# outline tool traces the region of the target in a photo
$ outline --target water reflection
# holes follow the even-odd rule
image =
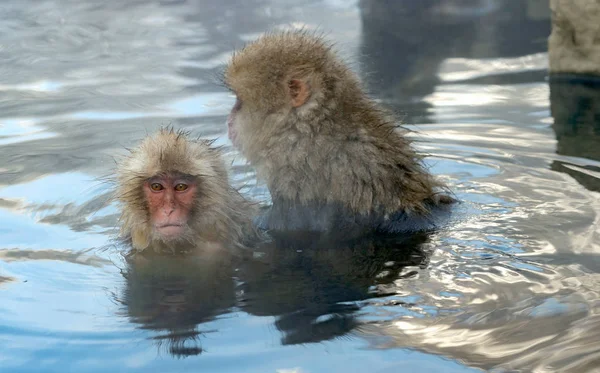
[[[211,321],[228,311],[235,303],[233,268],[230,256],[223,253],[204,252],[191,256],[181,256],[161,255],[149,253],[130,256],[127,261],[128,266],[123,274],[126,280],[126,286],[120,299],[126,309],[125,313],[133,323],[139,324],[142,329],[151,330],[155,332],[152,338],[160,348],[164,347],[171,355],[178,357],[198,355],[202,353],[201,336],[212,331],[201,329],[201,324]]]
[[[14,280],[13,278],[0,276],[0,284],[1,284],[5,282],[9,282]]]
[[[370,236],[356,238],[343,242],[319,235],[297,234],[287,234],[276,236],[272,242],[259,247],[260,259],[249,261],[242,266],[240,275],[244,297],[241,307],[245,311],[256,316],[276,316],[275,326],[283,333],[281,343],[285,345],[324,341],[345,335],[357,326],[356,314],[361,308],[360,300],[386,295],[386,287],[403,278],[412,276],[427,265],[427,258],[430,253],[425,245],[429,238],[428,232],[398,237]]]
[[[397,2],[363,0],[363,59],[375,72],[364,72],[372,91],[385,94],[384,99],[406,116],[405,122],[418,123],[430,143],[423,147],[436,153],[439,158],[460,163],[455,173],[444,162],[439,168],[451,173],[462,197],[480,209],[466,222],[455,225],[432,242],[438,249],[432,254],[426,280],[413,278],[394,288],[400,294],[412,294],[414,315],[388,306],[389,318],[363,324],[358,328],[371,343],[372,349],[410,348],[451,357],[475,368],[497,371],[547,371],[588,372],[596,368],[600,359],[599,349],[591,340],[599,333],[597,280],[600,206],[597,196],[574,183],[569,174],[589,190],[597,190],[599,177],[595,151],[600,148],[596,132],[598,121],[595,83],[551,80],[550,93],[546,82],[546,44],[550,29],[548,2],[451,1]],[[546,113],[548,96],[551,100],[553,120]]]
[[[559,75],[550,78],[550,102],[553,119],[553,128],[556,134],[557,143],[557,153],[564,156],[585,158],[600,161],[600,79],[595,77]],[[578,181],[583,186],[592,191],[600,192],[600,165],[589,165],[573,162],[556,160],[551,164],[552,169],[568,174]]]
[[[108,260],[94,255],[94,250],[70,251],[72,250],[44,250],[8,249],[0,249],[0,260],[7,262],[21,261],[40,260],[47,260],[60,261],[96,267],[101,267],[112,263]]]
[[[442,63],[449,58],[485,59],[503,57],[518,57],[547,51],[546,39],[550,32],[550,10],[547,2],[538,1],[505,2],[494,0],[428,0],[422,1],[360,0],[362,28],[361,58],[363,77],[371,91],[379,97],[388,99],[387,103],[398,108],[405,117],[404,121],[410,123],[427,123],[430,119],[427,111],[432,107],[419,99],[434,92],[436,86],[443,83],[439,74]],[[512,70],[512,83],[538,81],[546,71],[526,72]],[[484,77],[489,85],[494,83],[489,75]],[[499,70],[493,69],[492,75]]]
[[[281,234],[242,256],[232,256],[223,251],[217,253],[200,253],[193,256],[175,256],[146,253],[129,256],[124,274],[126,286],[118,300],[124,305],[126,316],[143,329],[154,331],[152,338],[160,347],[164,346],[171,355],[179,357],[202,354],[202,335],[219,330],[206,330],[202,325],[225,315],[235,306],[252,315],[277,317],[273,325],[283,334],[280,342],[284,345],[322,342],[346,335],[358,325],[356,314],[361,308],[360,300],[386,296],[390,285],[405,278],[412,277],[426,266],[430,249],[426,244],[429,239],[428,232],[400,237],[360,237],[343,242],[319,235]]]
[[[482,304],[463,305],[463,310],[458,310],[453,314],[436,318],[412,319],[406,318],[376,326],[366,325],[361,327],[367,338],[378,336],[372,340],[374,348],[388,348],[393,345],[416,348],[428,352],[447,355],[465,362],[470,366],[486,370],[509,371],[528,371],[593,372],[600,358],[600,348],[595,341],[600,329],[600,317],[596,314],[599,296],[598,289],[598,275],[590,275],[577,278],[569,277],[557,281],[562,282],[562,289],[538,288],[539,294],[531,294],[531,298],[495,307],[484,306],[491,298]],[[389,338],[382,342],[378,342],[382,333]],[[544,300],[540,293],[552,296]]]

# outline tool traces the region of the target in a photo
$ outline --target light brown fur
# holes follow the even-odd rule
[[[187,247],[196,247],[204,243],[239,244],[253,231],[251,220],[255,207],[248,202],[235,190],[230,186],[227,173],[219,150],[211,147],[209,141],[189,139],[187,132],[161,129],[157,134],[145,138],[118,167],[116,198],[121,206],[121,237],[131,240],[133,248],[139,251],[149,247],[156,251],[174,251]],[[186,235],[175,242],[167,242],[154,232],[150,220],[148,202],[145,198],[142,187],[149,178],[169,172],[176,172],[192,175],[198,186],[197,195],[190,213]]]
[[[356,75],[336,57],[331,47],[321,38],[302,30],[267,34],[234,54],[225,72],[225,82],[242,103],[232,122],[237,135],[237,145],[245,157],[256,167],[258,176],[265,180],[274,199],[281,199],[301,203],[340,204],[355,213],[361,214],[405,212],[427,214],[432,206],[453,201],[450,197],[439,193],[445,186],[433,178],[422,165],[421,160],[396,124],[395,118],[364,93]],[[307,91],[298,90],[298,84],[308,89],[307,99],[301,100]]]

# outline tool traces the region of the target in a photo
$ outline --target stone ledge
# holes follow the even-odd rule
[[[600,0],[550,0],[550,5],[552,12],[552,32],[548,40],[549,54],[549,67],[550,73],[571,73],[600,75]]]

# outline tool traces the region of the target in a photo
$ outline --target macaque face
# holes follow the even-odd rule
[[[166,240],[175,240],[183,237],[186,232],[189,228],[188,223],[197,193],[197,184],[194,178],[189,176],[173,174],[154,176],[145,182],[143,188],[145,197],[148,204],[148,209],[150,216],[150,223],[155,234]]]
[[[278,94],[271,92],[273,96],[263,98],[259,100],[254,96],[246,94],[244,98],[248,102],[244,102],[236,92],[236,101],[227,119],[228,131],[228,136],[234,147],[239,149],[243,142],[247,140],[248,133],[243,131],[249,131],[249,127],[256,127],[265,124],[265,120],[268,116],[281,110],[285,113],[286,110],[298,109],[307,103],[312,93],[308,82],[302,79],[290,79],[287,83],[286,90],[282,90]],[[281,118],[286,119],[288,114],[284,114]]]
[[[227,120],[228,128],[228,136],[235,148],[239,147],[237,127],[238,125],[238,115],[240,110],[242,106],[242,101],[236,96],[236,101],[229,115]]]

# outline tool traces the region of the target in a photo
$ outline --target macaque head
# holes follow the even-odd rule
[[[192,243],[197,240],[215,241],[227,234],[228,214],[230,208],[228,198],[230,191],[227,174],[217,149],[211,148],[208,141],[189,139],[184,132],[179,132],[162,128],[158,133],[143,140],[120,165],[117,177],[118,184],[117,197],[122,206],[122,234],[130,237],[135,249],[142,250],[150,246],[160,249],[168,248],[172,250],[179,246]]]
[[[235,146],[241,148],[242,152],[249,146],[257,142],[257,135],[266,140],[282,130],[292,129],[299,122],[307,122],[318,111],[336,109],[328,106],[328,101],[337,85],[340,76],[346,72],[343,66],[339,64],[332,51],[330,46],[319,37],[303,31],[291,31],[264,35],[235,53],[226,68],[224,76],[226,85],[236,96],[236,102],[232,109],[228,119],[229,136]]]

